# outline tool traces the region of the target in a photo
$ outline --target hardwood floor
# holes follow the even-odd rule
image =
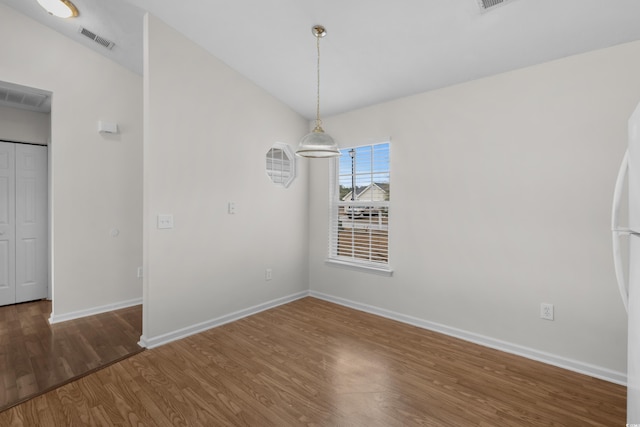
[[[51,301],[37,301],[0,307],[0,411],[10,406],[62,384],[129,355],[140,352],[142,348],[137,345],[142,329],[142,317],[141,306],[132,307],[51,325],[47,322],[51,312]]]
[[[305,425],[328,426],[527,426],[531,425],[578,426],[621,426],[625,424],[626,391],[624,387],[575,373],[315,299],[304,299],[135,355],[0,414],[0,426],[144,425],[149,426],[288,426]]]

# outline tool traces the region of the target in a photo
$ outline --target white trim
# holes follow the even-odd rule
[[[621,385],[626,385],[627,377],[625,373],[612,370],[530,348],[455,328],[377,307],[314,291],[308,291],[310,296],[344,306],[401,322],[454,337],[480,345],[520,356],[576,372]]]
[[[60,315],[55,315],[52,311],[49,321],[50,324],[54,324],[93,315],[143,304],[142,303],[142,298],[137,298],[135,299],[129,300],[81,310]]]
[[[365,263],[360,264],[352,261],[343,261],[336,259],[328,258],[324,262],[328,265],[346,269],[350,270],[363,272],[376,274],[389,277],[393,275],[393,270],[389,266],[385,264],[381,264],[380,266],[375,265],[363,264]]]
[[[177,340],[229,323],[258,313],[273,308],[305,297],[309,295],[308,291],[303,291],[291,295],[276,299],[251,307],[227,314],[222,316],[154,337],[148,338],[143,335],[140,338],[139,345],[146,348],[154,348],[168,343]]]

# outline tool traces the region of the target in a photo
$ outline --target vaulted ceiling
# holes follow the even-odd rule
[[[119,63],[137,73],[142,74],[143,30],[143,14],[148,11],[163,20],[304,116],[310,118],[315,115],[316,45],[310,28],[315,24],[325,25],[328,34],[321,42],[321,82],[322,114],[326,116],[385,101],[597,49],[640,39],[640,0],[510,0],[485,10],[480,6],[481,0],[304,0],[72,0],[81,13],[77,18],[63,19],[52,17],[42,10],[35,0],[0,0],[4,3]],[[116,44],[109,50],[79,33],[80,26]]]

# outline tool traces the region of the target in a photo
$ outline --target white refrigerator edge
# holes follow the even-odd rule
[[[612,226],[614,265],[620,293],[625,308],[628,314],[627,404],[627,425],[640,425],[640,103],[628,120],[628,147],[623,159],[615,186],[612,214]],[[620,206],[626,176],[628,176],[628,190],[629,222],[628,227],[619,227],[618,222]],[[621,236],[628,236],[629,252],[628,282],[625,278],[623,263],[621,253]]]

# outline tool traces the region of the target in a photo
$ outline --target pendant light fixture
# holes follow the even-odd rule
[[[317,91],[316,114],[316,122],[315,127],[312,132],[304,136],[300,141],[295,154],[302,157],[316,158],[339,157],[341,154],[333,138],[324,132],[320,118],[320,39],[326,35],[326,29],[320,25],[315,25],[312,29],[312,33],[316,37],[317,57]]]
[[[78,10],[72,2],[68,0],[37,0],[41,7],[42,7],[50,14],[62,18],[66,18],[75,17],[79,15]]]

